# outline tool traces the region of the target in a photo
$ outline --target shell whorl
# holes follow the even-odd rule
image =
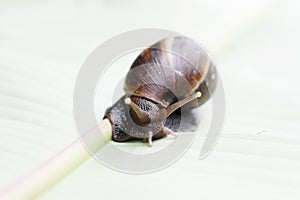
[[[193,40],[185,37],[169,37],[158,42],[143,51],[133,63],[127,75],[124,88],[126,93],[132,95],[145,98],[153,101],[165,107],[180,99],[185,98],[199,88],[204,88],[203,84],[209,73],[214,70],[214,64],[203,47]]]

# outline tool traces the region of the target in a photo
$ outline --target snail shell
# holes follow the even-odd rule
[[[133,63],[126,78],[124,89],[126,93],[141,97],[145,97],[166,107],[174,102],[176,98],[181,99],[190,95],[195,91],[200,91],[202,94],[201,98],[198,98],[198,102],[197,106],[202,104],[209,99],[210,96],[209,91],[213,91],[216,85],[216,68],[206,50],[200,45],[192,39],[185,37],[171,37],[160,41],[143,51]],[[170,93],[170,89],[177,96],[175,97]],[[185,84],[187,80],[189,84]],[[153,83],[155,84],[149,84],[149,82]],[[138,88],[137,86],[142,86]]]

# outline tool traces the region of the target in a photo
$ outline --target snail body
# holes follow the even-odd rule
[[[170,134],[174,135],[174,125],[178,125],[180,122],[181,113],[183,109],[188,111],[206,102],[210,97],[216,86],[216,69],[214,64],[205,49],[195,41],[186,37],[181,37],[177,36],[164,39],[156,43],[143,51],[136,59],[133,63],[125,79],[124,90],[126,94],[111,107],[106,110],[105,117],[109,119],[112,125],[114,141],[121,142],[132,139],[141,138],[147,141],[150,147],[152,144],[152,139],[156,139],[164,137]]]

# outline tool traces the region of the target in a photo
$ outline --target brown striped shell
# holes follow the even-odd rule
[[[178,99],[182,99],[199,90],[203,95],[198,99],[198,105],[203,104],[210,96],[209,91],[213,91],[216,85],[215,65],[213,63],[207,52],[200,44],[189,38],[185,37],[169,37],[156,43],[142,52],[133,63],[127,75],[124,88],[126,93],[132,95],[145,98],[153,101],[165,107],[171,104]],[[194,103],[194,105],[188,104],[192,107],[198,106]]]

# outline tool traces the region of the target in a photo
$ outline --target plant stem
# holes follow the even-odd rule
[[[93,156],[91,151],[89,153],[82,143],[80,139],[84,140],[84,144],[89,146],[92,145],[93,151],[99,150],[105,146],[110,140],[112,134],[111,123],[106,119],[100,123],[99,127],[105,138],[101,137],[101,141],[99,137],[100,133],[94,130],[99,130],[99,129],[95,129],[89,132],[82,138],[78,139],[68,146],[63,150],[50,159],[40,167],[28,175],[19,180],[14,184],[7,188],[4,192],[0,194],[0,199],[33,199],[37,197],[49,189],[61,180],[91,157]]]

